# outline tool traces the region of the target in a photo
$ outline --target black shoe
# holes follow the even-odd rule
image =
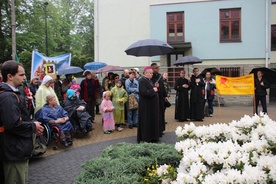
[[[88,130],[89,131],[91,131],[95,129],[93,127],[89,127]]]
[[[70,145],[69,146],[73,145],[73,140],[69,140],[66,142]]]
[[[87,134],[89,132],[85,129],[83,129],[82,132],[83,134]]]
[[[203,121],[203,119],[197,119],[194,121]]]
[[[70,144],[66,141],[63,141],[62,144],[66,147],[70,146],[68,145]]]
[[[135,124],[132,126],[137,128],[138,126],[139,125]]]
[[[129,125],[129,127],[128,125],[129,129],[133,129],[133,125]]]

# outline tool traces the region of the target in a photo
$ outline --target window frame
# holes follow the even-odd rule
[[[184,11],[180,11],[182,12],[167,12],[166,19],[167,17],[167,42],[170,43],[183,43],[185,40],[185,29],[184,29],[185,27],[184,22],[185,24],[184,17],[185,19]],[[177,27],[178,25],[182,25],[182,29],[183,31],[181,37],[182,35],[182,39],[180,40],[178,40],[178,36]],[[174,39],[172,42],[170,39],[170,25],[173,24],[174,26]],[[182,15],[182,20],[177,20],[177,15],[180,14]],[[172,21],[169,20],[169,16],[171,15],[174,15],[174,20]],[[179,32],[180,34],[182,33],[180,32]]]
[[[241,8],[229,8],[227,9],[219,9],[219,33],[220,43],[242,42],[241,41]],[[238,38],[236,39],[232,39],[232,23],[237,21],[239,22],[239,26],[238,30],[239,30]],[[222,35],[222,23],[224,22],[228,22],[229,29],[228,32],[228,39],[224,39]],[[238,9],[239,17],[237,18],[232,18],[232,11],[237,11]],[[221,15],[223,12],[227,12],[226,11],[230,12],[228,14],[229,18],[222,18]]]
[[[220,70],[222,74],[221,74],[222,76],[231,77],[240,77],[241,75],[241,67],[220,67]]]
[[[271,51],[276,51],[276,43],[273,45],[275,45],[273,48],[272,45],[272,39],[273,37],[272,34],[273,36],[272,27],[275,27],[274,30],[275,28],[275,34],[274,32],[275,36],[275,40],[276,39],[276,24],[272,24],[271,27]]]

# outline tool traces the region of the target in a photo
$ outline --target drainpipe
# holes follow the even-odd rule
[[[96,15],[97,19],[94,21],[97,23],[96,26],[96,33],[95,37],[96,41],[96,48],[94,61],[99,61],[99,0],[95,0],[96,8]]]
[[[266,0],[266,10],[265,14],[266,13],[265,17],[266,25],[265,24],[266,28],[266,35],[264,36],[266,36],[265,40],[266,38],[265,43],[266,41],[265,46],[265,65],[268,69],[269,62],[268,64],[268,60],[269,44],[269,38],[268,40],[269,36],[268,32],[269,30],[268,17],[269,11],[268,13],[269,5],[269,1],[271,4],[270,0]]]

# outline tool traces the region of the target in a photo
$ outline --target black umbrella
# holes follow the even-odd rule
[[[151,56],[164,55],[169,53],[173,51],[173,47],[169,45],[169,44],[159,40],[153,39],[147,39],[143,40],[140,40],[134,43],[128,47],[125,51],[127,55],[140,56]]]
[[[253,68],[250,73],[254,73],[254,76],[257,77],[257,73],[258,71],[262,71],[263,75],[263,79],[264,78],[271,83],[275,82],[276,76],[276,70],[271,69],[264,67],[261,67],[257,68]]]
[[[191,64],[202,63],[201,59],[198,58],[193,56],[184,56],[175,61],[174,65],[179,66],[183,66],[187,64]]]
[[[178,66],[182,66],[192,64],[202,63],[202,60],[196,57],[192,56],[184,56],[180,58],[174,62],[174,65]],[[189,65],[188,67],[188,76],[189,74]]]
[[[214,67],[210,68],[206,68],[199,74],[204,77],[206,76],[204,75],[208,72],[209,72],[213,75],[221,75],[222,73],[220,70]]]

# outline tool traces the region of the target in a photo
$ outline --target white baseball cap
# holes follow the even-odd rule
[[[139,68],[133,68],[130,70],[137,70],[135,71],[139,72]]]

